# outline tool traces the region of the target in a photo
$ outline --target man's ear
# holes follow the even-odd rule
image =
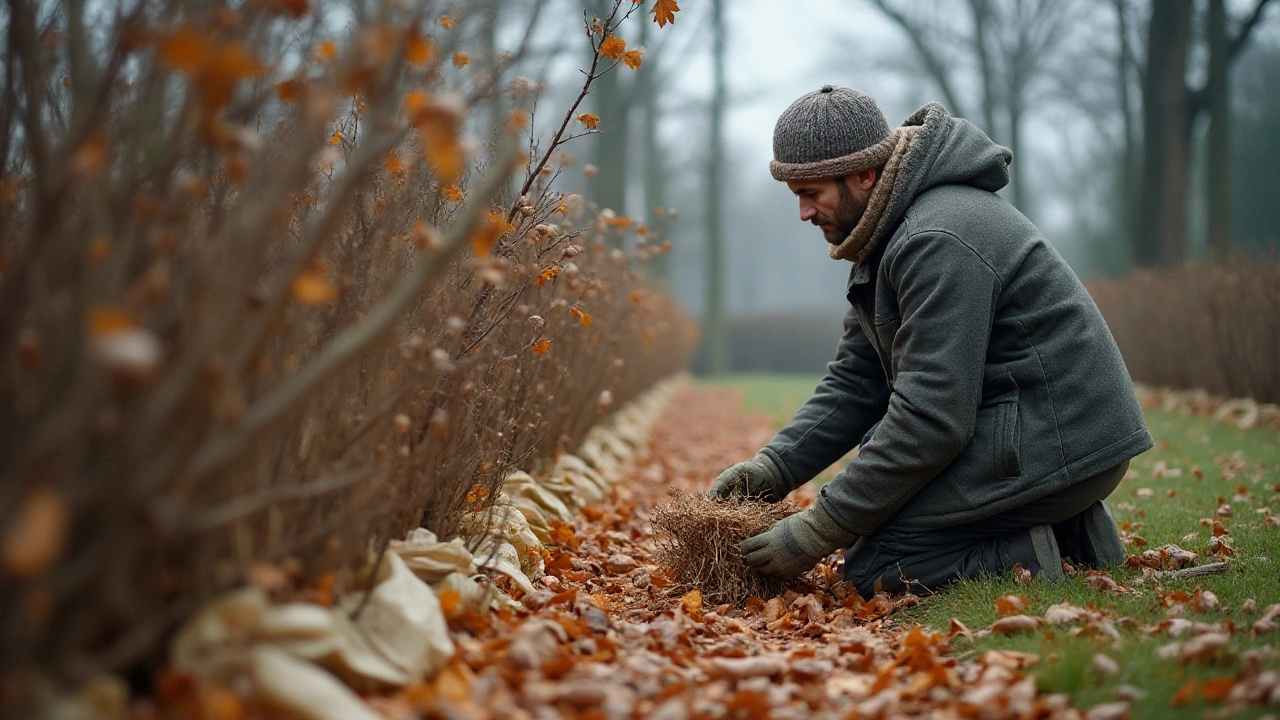
[[[855,173],[853,179],[860,190],[867,191],[871,189],[874,185],[878,176],[878,170],[875,168],[866,168]]]

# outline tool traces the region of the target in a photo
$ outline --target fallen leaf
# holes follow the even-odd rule
[[[1205,700],[1211,702],[1222,702],[1226,700],[1236,685],[1236,680],[1231,677],[1222,677],[1205,680],[1201,687],[1201,693]]]
[[[1199,682],[1196,680],[1189,680],[1182,685],[1171,697],[1169,703],[1170,707],[1182,707],[1191,701],[1194,697],[1199,687]]]
[[[994,634],[1011,634],[1030,631],[1041,627],[1044,621],[1040,618],[1020,614],[1004,617],[994,622],[990,627],[990,631]]]
[[[703,596],[699,590],[694,589],[682,596],[680,600],[680,606],[686,614],[696,617],[701,612],[703,605]]]
[[[1092,665],[1096,672],[1101,675],[1112,676],[1120,673],[1121,668],[1117,661],[1107,655],[1100,653],[1095,653],[1092,659]]]
[[[995,601],[995,605],[998,615],[1005,616],[1016,614],[1024,610],[1030,606],[1030,602],[1024,596],[1010,595],[1005,595],[1000,597]]]

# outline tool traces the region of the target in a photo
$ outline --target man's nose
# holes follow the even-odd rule
[[[802,199],[799,203],[800,213],[800,220],[803,222],[807,222],[817,215],[817,211],[815,207]]]

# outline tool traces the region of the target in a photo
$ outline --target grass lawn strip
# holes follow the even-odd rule
[[[953,639],[954,653],[962,657],[997,649],[1036,653],[1042,660],[1031,668],[1045,691],[1071,693],[1082,710],[1120,699],[1131,700],[1133,718],[1202,717],[1207,710],[1223,707],[1216,699],[1251,662],[1276,669],[1280,633],[1255,634],[1251,628],[1269,605],[1280,602],[1280,527],[1272,516],[1280,512],[1280,434],[1273,428],[1239,430],[1206,419],[1149,411],[1146,419],[1157,445],[1133,461],[1129,474],[1109,499],[1133,555],[1170,544],[1198,553],[1197,566],[1220,559],[1210,549],[1215,520],[1232,548],[1230,569],[1225,574],[1172,581],[1132,567],[1113,569],[1111,578],[1134,592],[1106,592],[1092,585],[1083,571],[1058,584],[1019,584],[1007,577],[962,582],[895,616],[945,633],[954,618],[976,632],[999,620],[996,599],[1006,596],[1023,596],[1030,604],[1020,612],[1038,617],[1056,603],[1098,610],[1105,622],[1051,626],[1012,635]],[[765,413],[782,425],[817,383],[817,377],[752,375],[721,380],[744,390],[744,408]],[[1195,662],[1159,656],[1162,648],[1191,640],[1198,631],[1214,624],[1230,635],[1225,648]],[[1193,600],[1197,590],[1217,597],[1217,607],[1210,609]],[[1235,717],[1263,717],[1268,710],[1254,707]]]

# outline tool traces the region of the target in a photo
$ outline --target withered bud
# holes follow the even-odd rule
[[[538,315],[533,315],[528,318],[528,323],[536,330],[541,330],[545,327],[546,323],[545,319]]]
[[[450,354],[442,348],[434,348],[431,352],[430,356],[433,367],[439,372],[451,372],[454,368]]]

